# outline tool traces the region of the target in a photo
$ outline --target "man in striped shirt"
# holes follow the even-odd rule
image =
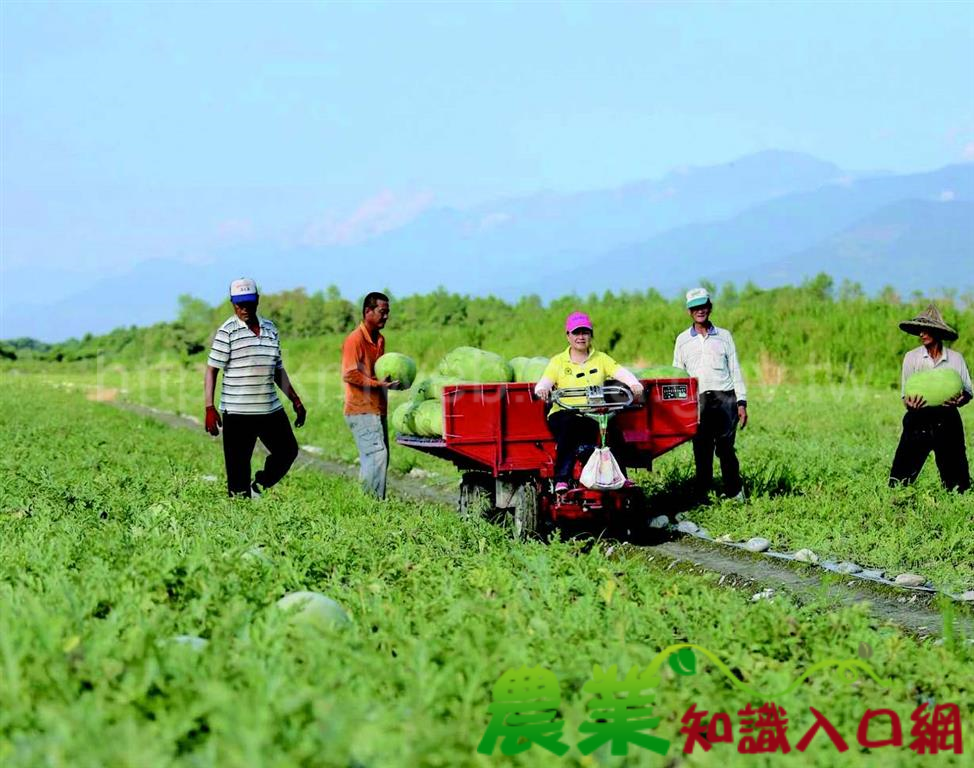
[[[715,453],[719,460],[726,495],[737,501],[744,501],[742,480],[734,445],[738,424],[742,430],[747,424],[746,389],[737,356],[735,343],[729,331],[712,324],[709,319],[712,309],[711,297],[705,288],[694,288],[686,294],[686,305],[693,324],[677,337],[674,350],[673,366],[682,368],[698,381],[700,416],[697,434],[693,440],[697,489],[701,496],[706,496],[713,479],[713,461]]]
[[[276,390],[278,386],[291,401],[296,413],[295,426],[300,428],[306,420],[306,410],[291,383],[282,362],[278,331],[273,322],[256,314],[259,298],[255,280],[243,278],[231,282],[230,297],[235,313],[215,332],[204,381],[206,415],[205,429],[217,437],[221,425],[229,496],[260,496],[261,491],[274,485],[285,475],[298,454],[298,445]],[[262,470],[257,471],[251,483],[251,460],[258,437],[269,452]],[[220,369],[223,373],[220,403],[221,416],[214,405],[215,386]]]

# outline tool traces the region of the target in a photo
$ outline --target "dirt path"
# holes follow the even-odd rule
[[[773,593],[783,593],[800,603],[827,601],[835,607],[867,602],[874,617],[891,622],[921,637],[943,636],[943,616],[938,607],[938,593],[927,590],[894,587],[853,577],[834,574],[817,567],[764,555],[758,555],[689,536],[672,539],[672,534],[662,534],[660,539],[649,543],[600,543],[609,554],[637,551],[663,568],[699,573],[710,572],[721,574],[717,585],[750,593],[757,599],[773,599]],[[390,474],[389,486],[397,494],[414,500],[455,506],[457,490],[453,485],[430,486],[424,479]],[[116,401],[111,405],[177,427],[203,431],[198,420],[153,408],[130,403]],[[316,470],[353,479],[358,476],[356,466],[319,458],[302,449],[294,467],[310,467]],[[953,629],[955,636],[974,639],[974,614],[969,606],[954,602]]]

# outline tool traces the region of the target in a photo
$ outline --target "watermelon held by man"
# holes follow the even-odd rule
[[[920,371],[910,376],[905,385],[904,394],[908,397],[922,397],[927,407],[942,405],[949,400],[953,399],[963,391],[963,384],[960,374],[952,368],[944,367],[939,367]]]

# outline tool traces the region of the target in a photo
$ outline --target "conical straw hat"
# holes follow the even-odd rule
[[[900,329],[912,335],[917,335],[922,331],[932,332],[933,335],[947,341],[952,341],[958,338],[958,332],[945,323],[938,309],[932,303],[921,313],[910,320],[899,323]]]

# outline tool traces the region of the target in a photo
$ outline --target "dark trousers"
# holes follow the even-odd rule
[[[261,487],[270,487],[277,483],[288,471],[298,454],[298,446],[285,410],[281,408],[273,413],[257,415],[223,414],[223,444],[229,496],[241,495],[251,496],[251,460],[258,437],[269,453],[262,469],[255,472],[254,479]]]
[[[742,489],[739,463],[734,446],[739,418],[735,391],[708,391],[699,394],[700,420],[697,433],[693,440],[697,490],[702,496],[708,492],[713,482],[713,461],[715,453],[719,461],[726,496],[736,496]]]
[[[957,407],[929,407],[908,410],[903,419],[903,431],[895,453],[889,479],[890,485],[911,484],[916,480],[930,452],[933,451],[943,487],[963,492],[970,488],[971,482],[966,453],[963,425]]]
[[[572,478],[572,470],[579,448],[585,444],[600,448],[599,427],[594,419],[570,411],[565,410],[556,412],[548,417],[549,428],[556,442],[555,482],[566,482]],[[610,420],[607,430],[607,441],[621,469],[625,472],[621,457],[621,436],[614,426],[614,421]]]

